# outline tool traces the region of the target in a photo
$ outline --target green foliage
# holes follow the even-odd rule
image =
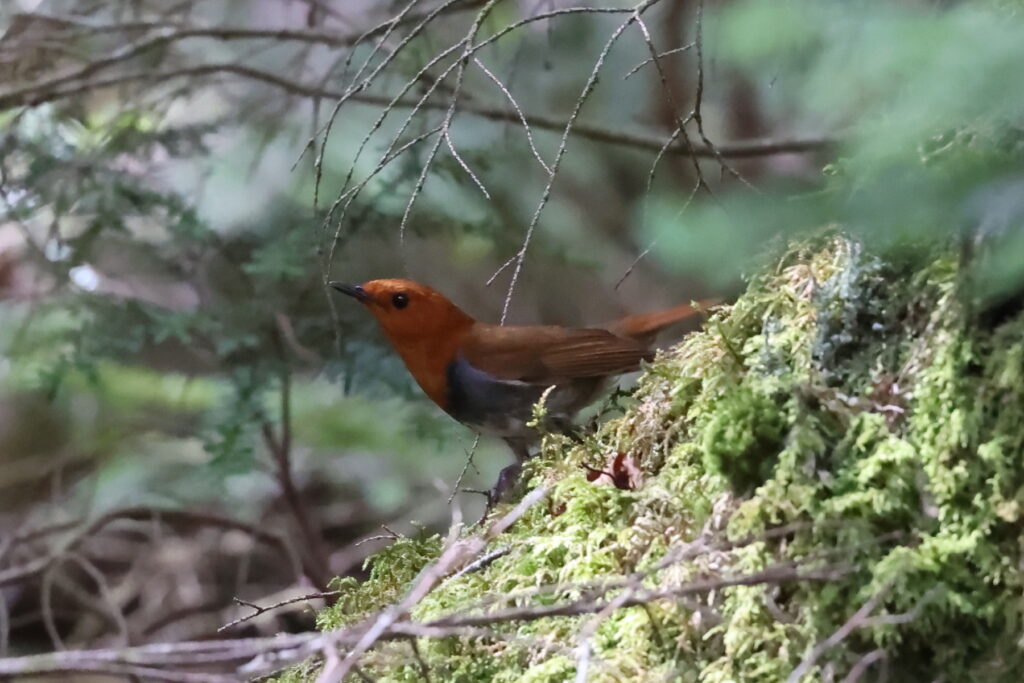
[[[1013,681],[1024,661],[1018,640],[1022,614],[1017,596],[1024,585],[1018,527],[1024,509],[1024,383],[1024,313],[992,325],[979,322],[965,302],[965,282],[955,260],[942,253],[915,267],[893,265],[846,238],[832,237],[795,248],[753,281],[745,294],[677,348],[659,358],[641,379],[636,404],[582,445],[559,436],[548,437],[543,454],[528,464],[526,477],[551,486],[550,500],[533,508],[493,545],[510,551],[482,570],[447,580],[414,609],[421,621],[465,610],[553,604],[620,577],[646,571],[643,585],[662,588],[700,577],[756,571],[782,563],[843,568],[838,579],[728,588],[694,602],[656,601],[647,608],[621,609],[599,620],[593,633],[592,680],[776,681],[785,679],[819,643],[833,634],[864,604],[873,600],[872,618],[820,655],[803,680],[846,676],[869,651],[882,650],[892,680]],[[434,675],[444,680],[571,680],[575,673],[575,640],[592,615],[495,624],[493,638],[422,639],[418,645]],[[347,610],[324,612],[322,628],[347,625],[398,599],[437,546],[434,538],[427,543],[402,540],[374,559],[372,580],[352,587]],[[643,467],[646,479],[634,492],[589,482],[580,466],[616,452],[629,452]],[[368,674],[388,680],[415,680],[419,669],[397,646],[385,645],[365,660]],[[670,552],[719,531],[740,544],[734,552],[704,552],[687,562],[667,562]],[[764,532],[786,524],[792,530],[771,540]],[[597,589],[610,599],[618,590]]]
[[[340,307],[340,319],[333,320],[317,269],[316,241],[308,209],[281,193],[264,213],[246,226],[220,224],[196,207],[197,199],[166,178],[208,152],[205,143],[221,131],[218,124],[191,125],[139,112],[108,117],[71,107],[43,106],[7,118],[0,140],[4,169],[3,218],[27,240],[22,256],[44,298],[25,302],[5,299],[0,309],[0,339],[10,366],[3,388],[40,393],[74,420],[74,446],[119,501],[223,505],[244,518],[278,493],[255,460],[264,448],[264,423],[279,433],[281,377],[291,377],[297,471],[329,468],[333,495],[349,484],[372,508],[394,508],[408,500],[412,486],[425,475],[432,455],[457,468],[460,450],[451,448],[456,431],[424,406],[410,406],[394,397],[411,395],[411,383],[401,363],[380,347],[358,308]],[[392,401],[388,404],[346,406],[340,395],[352,391]],[[246,492],[246,506],[226,500],[225,490]],[[324,366],[333,386],[308,382]],[[385,408],[401,426],[378,419]],[[324,457],[358,452],[343,463]],[[81,485],[81,499],[90,501],[91,488]],[[38,456],[40,473],[52,465]],[[365,221],[379,214],[363,211]]]
[[[336,628],[356,623],[368,615],[398,601],[402,596],[401,590],[414,579],[423,567],[436,557],[441,547],[440,536],[422,533],[417,537],[402,537],[397,539],[386,548],[368,559],[363,568],[370,567],[369,579],[361,583],[351,577],[336,579],[331,588],[342,592],[336,603],[318,614],[318,625],[325,629]]]
[[[258,428],[261,422],[267,419],[262,399],[266,392],[265,380],[242,368],[235,372],[231,382],[230,394],[219,411],[215,411],[210,415],[204,446],[212,458],[209,464],[222,474],[244,472],[252,467]]]
[[[45,105],[11,117],[0,141],[4,168],[4,217],[18,224],[27,243],[26,257],[40,277],[52,282],[52,295],[29,309],[16,334],[4,335],[5,353],[14,361],[17,387],[42,391],[52,399],[82,391],[134,418],[120,425],[122,438],[135,429],[145,406],[152,408],[159,380],[142,368],[157,366],[169,374],[215,375],[217,400],[195,419],[187,407],[165,401],[161,404],[196,429],[207,453],[206,473],[213,481],[252,470],[264,422],[277,422],[281,375],[305,372],[316,358],[335,354],[336,333],[346,326],[333,321],[326,303],[316,271],[315,236],[302,211],[285,201],[275,206],[256,224],[240,231],[210,224],[196,209],[193,198],[141,169],[151,169],[157,158],[169,163],[188,161],[207,153],[206,142],[219,126],[173,123],[142,110],[128,110],[113,116]],[[365,326],[346,336],[346,344],[371,372],[345,372],[345,388],[400,386],[407,394],[409,380],[394,363],[380,363],[381,351],[371,346]],[[156,384],[141,404],[125,404],[121,388],[109,384],[144,377]],[[19,315],[14,303],[0,311],[6,321]],[[111,432],[104,447],[119,447]],[[380,478],[393,488],[396,481]]]
[[[800,184],[767,182],[758,196],[744,191],[691,204],[685,195],[661,196],[648,214],[647,234],[657,239],[664,264],[723,283],[748,267],[766,241],[778,236],[785,238],[837,222],[875,249],[894,256],[964,236],[966,243],[982,237],[990,243],[972,269],[978,296],[999,299],[1024,283],[1021,231],[1024,220],[1020,175],[1024,158],[1024,97],[1017,66],[1024,57],[1024,15],[1011,3],[963,2],[941,7],[927,2],[776,0],[749,0],[727,5],[715,17],[708,42],[718,59],[743,72],[756,87],[772,116],[789,122],[793,130],[837,133],[837,159],[828,165],[824,178],[809,177]]]

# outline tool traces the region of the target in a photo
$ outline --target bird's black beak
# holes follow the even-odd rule
[[[337,281],[329,282],[329,286],[364,303],[370,301],[371,299],[370,295],[364,290],[362,286],[343,283]]]

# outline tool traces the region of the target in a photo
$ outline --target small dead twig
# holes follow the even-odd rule
[[[704,128],[702,107],[705,82],[703,45],[703,24],[704,0],[698,0],[695,24],[696,30],[695,44],[697,59],[697,84],[696,88],[694,106],[690,113],[690,118],[694,121],[700,139],[712,153],[722,169],[751,190],[758,191],[753,185],[728,163],[708,137]]]
[[[386,524],[380,524],[381,528],[387,533],[371,536],[360,540],[352,544],[356,547],[371,542],[379,540],[397,540],[402,537],[401,535],[391,529]]]
[[[652,250],[655,244],[653,242],[639,254],[635,258],[630,264],[615,285],[613,289],[617,290],[629,276],[635,268]]]
[[[683,46],[658,53],[657,53],[656,57],[653,56],[641,62],[623,76],[623,80],[625,80],[636,73],[645,66],[654,62],[656,58],[660,59],[671,55],[685,52],[693,48],[696,44],[696,42],[692,42]]]
[[[497,549],[485,555],[470,563],[452,575],[448,580],[453,580],[467,574],[475,572],[487,567],[496,560],[509,554],[512,550],[512,546],[506,546]]]
[[[6,657],[9,644],[11,626],[10,621],[10,612],[7,604],[7,600],[0,593],[0,658]]]
[[[576,683],[586,683],[592,654],[592,639],[600,625],[614,612],[624,605],[633,595],[640,582],[634,582],[610,601],[582,627],[578,634],[577,658],[576,671]]]
[[[481,437],[477,434],[471,447],[467,453],[466,461],[452,489],[452,491],[448,499],[449,506],[456,496],[462,489],[462,483],[470,467],[476,469],[474,461],[474,457]]]
[[[264,614],[288,605],[316,599],[325,600],[338,595],[342,592],[336,590],[325,592],[314,592],[282,600],[265,607],[236,597],[232,598],[233,602],[237,605],[252,609],[253,613],[238,618],[218,628],[217,632],[219,633],[256,618]]]
[[[638,606],[647,603],[707,593],[729,587],[783,583],[797,581],[833,581],[849,572],[849,566],[835,565],[814,569],[804,569],[787,565],[768,569],[761,572],[694,581],[661,589],[636,591],[628,597],[621,600],[619,607]],[[559,604],[516,607],[499,610],[480,615],[457,614],[427,622],[429,626],[480,626],[511,621],[530,621],[557,616],[576,616],[600,612],[612,602],[591,596],[577,600]]]
[[[263,658],[262,663],[254,667],[257,673],[281,662],[290,663],[301,660],[317,651],[326,636],[317,632],[264,638],[158,643],[118,649],[75,650],[12,658],[0,659],[0,676],[35,676],[64,673],[111,673],[115,675],[126,675],[125,670],[134,667],[152,672],[142,676],[148,680],[238,681],[238,676],[180,673],[182,669],[204,665],[237,665],[241,667],[257,658]]]

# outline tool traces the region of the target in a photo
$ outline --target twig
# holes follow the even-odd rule
[[[259,638],[151,644],[118,649],[76,650],[12,658],[0,659],[0,676],[35,676],[59,673],[90,672],[126,675],[125,670],[131,668],[147,669],[143,678],[152,677],[157,680],[208,681],[237,681],[237,676],[215,676],[207,674],[175,674],[170,668],[193,667],[202,664],[223,664],[242,663],[261,657],[289,663],[300,661],[318,650],[326,635],[319,633],[305,633],[267,638]],[[256,667],[257,672],[270,668],[272,661]],[[196,676],[191,680],[180,676]]]
[[[600,625],[615,611],[624,605],[633,595],[638,584],[634,584],[625,589],[605,606],[583,626],[578,635],[578,646],[576,683],[586,683],[592,651],[592,639]]]
[[[467,472],[470,467],[476,467],[473,461],[481,436],[477,434],[471,447],[467,453],[466,461],[453,487],[450,495],[448,499],[448,504],[451,504],[455,496],[460,492],[463,480]]]
[[[0,658],[6,657],[8,648],[11,628],[10,619],[10,612],[7,603],[7,599],[0,590]]]
[[[659,59],[675,54],[685,52],[693,48],[696,44],[694,41],[683,46],[659,53],[654,58],[653,56],[641,62],[622,77],[624,81],[636,73],[645,66],[654,62],[656,58]]]
[[[163,83],[171,79],[227,73],[272,85],[289,93],[310,98],[332,98],[342,96],[340,92],[307,85],[280,75],[235,63],[210,63],[176,69],[130,73],[76,83],[49,91],[40,90],[31,85],[21,89],[0,92],[0,109],[29,105],[33,106],[99,89],[137,82]],[[752,158],[782,154],[801,154],[822,151],[838,145],[842,139],[832,136],[780,140],[772,139],[758,139],[717,144],[713,148],[694,145],[692,150],[682,145],[673,145],[666,151],[677,154],[692,154],[698,157]],[[657,152],[664,143],[658,136],[612,129],[580,122],[573,126],[571,134],[595,141]],[[472,104],[461,106],[460,112],[494,121],[518,123],[519,115],[500,108]],[[551,116],[527,113],[525,117],[532,128],[563,132],[567,123]],[[385,106],[392,102],[390,97],[362,93],[349,97],[355,102],[377,106]],[[405,108],[417,106],[416,100],[400,100],[393,103],[394,107]],[[443,109],[448,105],[426,101],[420,106],[425,109]]]
[[[457,109],[458,100],[464,80],[467,63],[474,51],[473,42],[484,21],[492,9],[501,0],[489,0],[477,14],[467,34],[459,44],[464,47],[463,52],[457,61],[456,82],[442,122],[442,132],[429,151],[402,215],[399,226],[399,250],[404,262],[405,256],[405,237],[411,212],[417,198],[421,192],[432,164],[443,140],[448,143],[449,150],[471,178],[476,180],[475,174],[461,160],[450,141],[449,131]],[[486,191],[477,181],[485,195],[489,197]]]
[[[317,681],[325,677],[330,678],[334,676],[341,662],[335,643],[325,642],[321,649],[324,659],[324,663],[318,676]]]
[[[593,67],[588,79],[576,101],[573,111],[565,125],[560,143],[550,170],[545,188],[528,226],[521,246],[516,255],[515,264],[502,309],[500,324],[505,324],[514,292],[525,261],[525,257],[541,215],[550,198],[553,185],[566,150],[570,135],[585,103],[596,86],[603,65],[612,48],[626,29],[630,25],[648,8],[659,0],[645,0],[632,8],[633,14],[614,31],[602,49]]]
[[[342,592],[336,590],[325,592],[315,592],[282,600],[271,605],[264,607],[254,603],[242,600],[236,597],[232,598],[234,603],[255,610],[251,614],[238,618],[216,629],[218,633],[222,632],[242,623],[249,621],[266,613],[291,604],[317,599],[324,599],[338,595]]]
[[[322,177],[322,163],[328,140],[336,118],[345,102],[367,88],[373,81],[402,50],[405,46],[422,32],[441,12],[455,4],[459,0],[448,0],[422,18],[414,28],[395,48],[367,77],[357,84],[356,82],[383,43],[383,39],[373,50],[353,77],[353,82],[343,93],[331,98],[336,100],[331,113],[322,131],[323,137],[315,163],[314,192],[314,210],[318,207],[319,188]],[[343,186],[347,186],[352,174],[354,167],[370,137],[382,123],[389,109],[385,108],[374,125],[361,143]],[[438,58],[436,58],[429,64],[420,70],[408,81],[403,93],[414,84],[422,79],[428,69]],[[389,23],[385,39],[394,27],[394,22],[410,10],[415,3],[414,0]],[[438,87],[441,79],[432,79],[428,86],[431,92]],[[320,132],[317,131],[307,146],[312,145]],[[332,214],[329,212],[325,225],[329,223]],[[327,260],[327,271],[332,261],[332,257]]]
[[[615,284],[613,289],[617,290],[629,276],[640,262],[643,259],[650,253],[653,248],[655,243],[653,241],[649,246],[642,251],[630,264],[619,280]]]
[[[323,138],[315,166],[316,170],[314,184],[314,207],[316,207],[319,194],[319,186],[322,175],[322,159],[335,120],[346,101],[357,96],[371,85],[374,80],[403,49],[429,25],[439,13],[459,0],[447,0],[426,15],[377,67],[359,83],[355,83],[380,45],[376,46],[373,51],[353,78],[353,83],[337,97],[334,106],[323,131]],[[440,86],[448,71],[437,78],[424,79],[430,68],[444,58],[448,51],[444,51],[441,55],[436,55],[409,80],[394,99],[400,98],[417,83],[425,79],[429,86],[427,93],[431,93]],[[366,145],[376,130],[380,127],[390,111],[391,106],[385,106],[375,122],[361,142],[342,187],[342,194],[348,185],[355,167]],[[334,247],[332,242],[331,250],[323,268],[323,274],[326,282],[333,261]],[[324,222],[325,229],[330,223],[341,197],[339,195]],[[389,152],[404,130],[405,125],[394,138],[385,155]],[[403,13],[411,8],[415,0],[406,7]],[[449,49],[454,50],[456,45]]]
[[[122,611],[115,603],[105,577],[93,564],[76,552],[70,550],[50,565],[44,573],[40,588],[40,610],[44,626],[55,648],[64,650],[64,643],[56,627],[55,614],[51,602],[54,583],[84,607],[115,628],[120,635],[123,645],[128,646],[130,638],[128,624]],[[91,578],[98,590],[101,600],[95,599],[90,593],[83,590],[66,577],[59,577],[58,572],[64,562],[72,562]]]
[[[694,106],[691,112],[690,116],[696,125],[699,137],[711,152],[724,170],[752,190],[759,191],[752,184],[730,165],[726,161],[724,157],[711,142],[704,130],[702,108],[704,85],[703,22],[704,0],[698,0],[696,22],[696,36],[695,41],[697,60],[697,85]]]
[[[663,154],[675,143],[676,138],[682,136],[683,146],[692,152],[689,154],[690,164],[693,168],[696,179],[694,187],[691,191],[691,196],[695,195],[702,188],[710,192],[710,187],[705,180],[697,156],[692,153],[693,145],[686,130],[687,123],[693,119],[693,112],[685,118],[680,117],[679,110],[670,86],[668,76],[662,64],[661,59],[654,44],[649,30],[640,15],[636,13],[636,22],[645,42],[658,75],[660,85],[676,125],[675,129],[669,138],[660,149],[653,162],[648,175],[648,195],[658,163]],[[699,91],[697,101],[700,102]]]
[[[55,32],[54,39],[68,39],[82,32],[94,35],[109,33],[127,33],[143,31],[164,31],[156,38],[163,42],[171,42],[194,38],[208,38],[226,41],[241,40],[266,40],[314,43],[337,47],[353,46],[386,31],[392,22],[383,22],[368,30],[357,33],[345,33],[323,29],[309,28],[262,29],[240,26],[199,26],[162,20],[158,21],[130,21],[103,24],[89,21],[75,15],[62,15],[40,12],[20,12],[11,17],[12,23],[22,17],[60,23],[75,28],[61,33]],[[479,0],[458,0],[442,12],[449,13],[470,10],[479,4]],[[419,22],[425,17],[424,13],[411,13],[394,22],[395,26]]]
[[[757,573],[694,581],[675,586],[653,590],[638,591],[622,601],[620,607],[630,607],[666,599],[675,599],[692,595],[703,594],[729,587],[782,583],[796,581],[831,581],[847,573],[850,569],[842,564],[814,570],[804,570],[791,566],[775,567]],[[480,615],[459,614],[440,618],[426,623],[431,626],[479,626],[512,621],[531,621],[557,616],[575,616],[600,612],[611,603],[607,600],[592,598],[582,598],[568,603],[507,608]]]
[[[352,544],[357,547],[363,544],[378,540],[396,540],[402,537],[397,533],[382,523],[380,526],[386,533],[372,536],[362,539]]]
[[[543,159],[535,144],[528,119],[506,85],[499,79],[493,73],[484,63],[477,58],[474,58],[474,62],[488,77],[499,89],[503,93],[518,116],[519,122],[522,126],[530,149],[534,157],[545,171],[550,175],[552,170]]]
[[[907,623],[916,618],[924,607],[936,593],[936,588],[925,594],[911,610],[905,613],[894,615],[888,615],[872,618],[871,615],[894,585],[895,581],[891,580],[874,594],[841,626],[831,635],[814,647],[786,679],[786,683],[796,683],[807,674],[823,654],[840,643],[857,629],[879,625],[886,625]]]
[[[512,546],[506,546],[497,549],[485,555],[470,563],[452,575],[446,580],[454,580],[466,574],[481,570],[485,568],[496,560],[509,554],[512,550]]]
[[[146,667],[164,674],[169,669],[217,664],[223,665],[240,664],[238,671],[253,676],[303,660],[327,646],[350,648],[347,656],[327,680],[337,680],[342,671],[354,671],[355,659],[375,642],[413,636],[442,638],[471,633],[479,627],[516,621],[533,621],[554,616],[571,616],[600,613],[612,604],[624,608],[667,599],[674,600],[691,595],[704,594],[733,586],[748,586],[806,580],[817,581],[833,580],[850,570],[844,566],[827,566],[816,569],[782,566],[751,574],[694,581],[653,590],[638,591],[625,598],[604,600],[589,594],[562,604],[519,607],[479,614],[460,613],[423,623],[403,621],[397,618],[425,596],[447,571],[467,563],[496,535],[502,533],[545,494],[545,489],[537,489],[527,496],[513,511],[491,526],[487,533],[476,537],[450,542],[438,561],[423,570],[404,599],[372,621],[356,627],[327,633],[308,633],[266,638],[189,642],[149,645],[118,649],[61,652],[0,660],[0,676],[33,675],[82,671],[123,671],[122,667]]]

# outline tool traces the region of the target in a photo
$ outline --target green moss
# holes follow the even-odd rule
[[[756,393],[748,387],[742,385],[720,398],[703,432],[702,446],[708,468],[725,476],[734,490],[750,492],[769,478],[777,462],[784,438],[788,430],[788,421],[777,400]]]
[[[390,605],[401,597],[403,590],[429,562],[436,558],[441,546],[440,538],[436,535],[424,536],[419,538],[401,537],[366,561],[370,569],[370,577],[362,583],[350,577],[335,579],[331,588],[341,592],[335,604],[319,612],[317,622],[319,627],[324,630],[340,628],[359,622],[370,614]]]
[[[710,683],[782,681],[821,643],[871,600],[871,618],[817,658],[804,680],[843,679],[871,652],[883,657],[891,680],[1012,681],[1021,667],[1024,482],[1024,316],[1007,319],[994,328],[979,324],[963,301],[956,261],[941,253],[928,263],[894,265],[839,237],[794,249],[755,279],[737,303],[715,314],[703,330],[653,362],[641,379],[632,405],[581,444],[553,435],[525,473],[530,485],[548,484],[551,494],[491,545],[509,552],[481,570],[447,580],[414,609],[412,617],[424,621],[454,613],[571,601],[588,591],[612,599],[619,591],[606,583],[634,575],[649,588],[678,585],[695,579],[752,572],[786,563],[842,569],[833,578],[733,588],[601,614],[494,624],[488,636],[419,639],[419,648],[436,681],[572,681],[583,632],[592,651],[588,680],[678,680]],[[320,616],[323,628],[344,626],[397,599],[440,547],[437,538],[398,542],[373,559],[370,581],[350,588],[341,604]],[[382,644],[363,660],[367,674],[379,680],[418,680],[419,672],[405,643]],[[617,453],[626,454],[643,469],[643,483],[632,491],[588,482],[580,463],[599,468]],[[869,681],[881,670],[877,662],[865,672]],[[684,547],[692,550],[684,561],[672,561]],[[766,536],[766,530],[785,525],[787,532]]]

